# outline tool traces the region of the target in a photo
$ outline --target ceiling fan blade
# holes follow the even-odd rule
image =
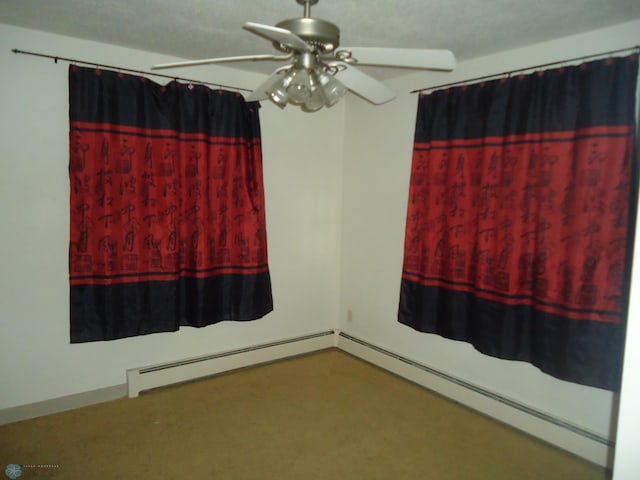
[[[311,52],[313,49],[307,42],[287,29],[266,25],[259,24],[251,22],[246,22],[243,27],[245,29],[270,40],[289,47],[297,51],[307,52]]]
[[[185,61],[161,64],[158,64],[151,67],[153,70],[171,68],[193,66],[230,62],[249,61],[262,61],[266,60],[281,61],[290,59],[292,55],[279,56],[268,54],[264,54],[260,55],[237,56],[227,57],[223,57],[206,59],[189,61]]]
[[[333,62],[328,65],[340,67],[335,76],[350,90],[374,104],[382,104],[392,100],[396,97],[395,92],[374,78],[362,72],[351,65],[341,62]]]
[[[281,67],[275,71],[246,98],[247,102],[264,100],[268,98],[267,90],[273,87],[276,83],[280,81],[282,77],[290,68],[289,66]]]
[[[345,50],[351,52],[351,58],[345,59],[348,62],[359,65],[424,69],[435,70],[444,70],[449,71],[454,69],[456,65],[455,57],[451,51],[447,50],[423,49],[397,48],[353,47],[345,47],[339,49],[337,53],[338,58],[340,58],[340,52]]]

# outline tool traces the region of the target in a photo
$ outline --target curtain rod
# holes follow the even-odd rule
[[[59,61],[63,61],[71,63],[77,63],[102,68],[106,68],[138,74],[149,75],[170,79],[176,81],[183,81],[185,82],[231,89],[233,90],[251,92],[252,90],[239,87],[196,80],[180,77],[172,76],[122,67],[103,64],[76,59],[40,53],[21,50],[15,48],[10,51],[16,54],[21,54],[51,59],[56,63]]]
[[[624,48],[606,52],[579,57],[547,63],[528,67],[521,68],[505,72],[488,75],[449,83],[410,91],[411,94],[420,93],[429,90],[434,90],[454,86],[476,82],[483,80],[505,76],[510,76],[512,74],[556,65],[569,63],[581,60],[582,61],[615,54],[628,51],[640,52],[640,45]]]

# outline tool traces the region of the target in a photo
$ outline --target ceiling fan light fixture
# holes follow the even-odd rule
[[[301,107],[304,111],[311,112],[317,111],[324,107],[330,107],[338,103],[348,90],[342,83],[332,75],[325,72],[322,68],[299,68],[284,70],[279,74],[277,79],[265,90],[266,96],[279,107],[283,108],[290,103]]]
[[[268,98],[279,107],[283,109],[290,102],[289,96],[287,92],[287,88],[291,82],[292,76],[289,69],[283,69],[277,73],[277,76],[274,82],[265,89],[265,92]]]
[[[285,108],[289,101],[287,93],[285,89],[281,87],[276,87],[276,88],[267,92],[269,99],[279,107],[282,109]]]
[[[336,104],[347,92],[347,88],[337,79],[335,77],[324,72],[321,72],[319,76],[319,80],[325,95],[325,106],[330,107]]]
[[[321,84],[317,73],[313,69],[309,73],[310,84],[311,90],[311,94],[303,106],[303,110],[310,112],[313,112],[319,110],[326,105],[326,97],[324,89]]]
[[[312,90],[311,80],[310,78],[309,71],[305,69],[296,69],[290,75],[291,80],[286,88],[286,91],[289,97],[290,102],[296,105],[301,105],[306,103],[311,96]]]

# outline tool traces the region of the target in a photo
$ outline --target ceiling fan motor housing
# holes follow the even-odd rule
[[[325,20],[314,18],[295,18],[282,21],[275,26],[286,29],[293,33],[317,49],[318,53],[329,53],[335,50],[339,45],[339,28],[334,24]],[[274,41],[275,48],[282,51],[289,52],[291,49]]]

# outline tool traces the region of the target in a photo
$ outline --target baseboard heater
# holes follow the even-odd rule
[[[143,391],[197,379],[245,367],[257,365],[334,347],[433,391],[461,404],[599,465],[610,468],[613,460],[614,442],[604,436],[574,424],[458,378],[338,330],[332,330],[314,334],[162,364],[127,370],[127,389],[129,397],[136,397]]]
[[[612,467],[615,442],[606,437],[569,422],[463,380],[343,332],[337,332],[337,347],[344,351],[459,403],[511,426],[606,468]]]
[[[333,330],[324,332],[257,345],[224,352],[191,358],[173,362],[127,370],[127,391],[130,398],[137,397],[142,391],[184,382],[228,371],[278,360],[319,350],[330,348],[336,345],[336,334]]]

